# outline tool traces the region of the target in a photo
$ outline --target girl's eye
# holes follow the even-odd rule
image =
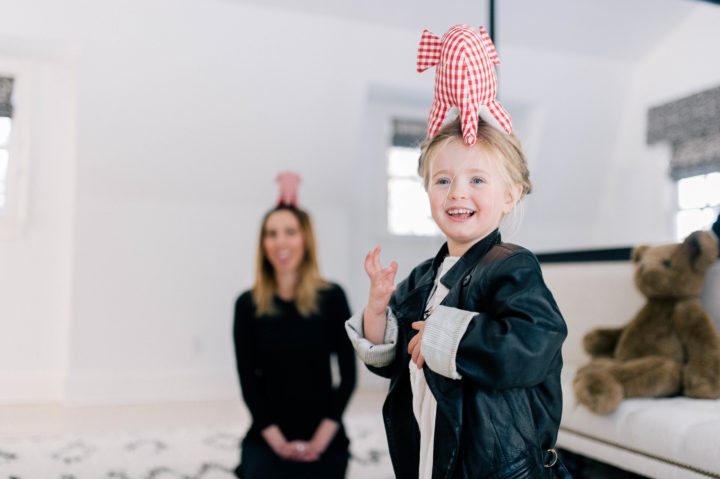
[[[437,180],[436,184],[441,185],[446,185],[450,183],[451,182],[447,179],[443,178]]]
[[[276,236],[276,232],[274,230],[270,230],[265,232],[265,237],[268,238],[272,238]]]
[[[295,235],[297,232],[297,230],[293,228],[286,230],[286,235],[291,236]]]
[[[481,178],[473,178],[471,182],[474,184],[480,184],[484,183],[484,180]]]

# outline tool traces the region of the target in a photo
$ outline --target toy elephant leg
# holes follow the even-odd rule
[[[593,360],[588,364],[579,369],[573,381],[573,389],[578,401],[596,414],[606,414],[615,410],[623,398],[623,388],[611,372],[617,367],[618,363],[611,359],[602,358]]]
[[[512,130],[512,121],[509,115],[502,105],[496,99],[492,99],[487,105],[487,110],[491,119],[488,119],[481,110],[480,116],[485,120],[494,125],[496,128],[505,130],[509,134]]]
[[[434,136],[442,125],[448,112],[448,106],[440,101],[437,96],[433,102],[430,112],[428,116],[428,137]]]
[[[681,392],[682,380],[681,367],[674,359],[652,356],[626,361],[615,369],[614,375],[623,388],[625,397],[661,397],[675,395]]]

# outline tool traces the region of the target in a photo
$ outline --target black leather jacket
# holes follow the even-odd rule
[[[455,380],[439,375],[424,365],[426,381],[437,401],[432,478],[437,479],[570,477],[559,461],[551,468],[545,468],[557,457],[546,450],[554,448],[562,410],[560,374],[562,365],[561,346],[567,333],[566,325],[550,292],[544,283],[538,261],[532,253],[520,246],[500,243],[500,234],[495,231],[467,251],[440,281],[450,290],[441,304],[476,312],[460,342],[456,357],[456,366],[463,379]],[[394,292],[389,306],[398,318],[398,345],[394,362],[384,368],[370,367],[373,372],[391,379],[388,395],[382,410],[394,469],[398,479],[417,479],[419,463],[419,430],[412,411],[412,396],[409,380],[407,343],[415,333],[410,323],[420,320],[438,268],[447,254],[445,244],[435,258],[417,266]]]

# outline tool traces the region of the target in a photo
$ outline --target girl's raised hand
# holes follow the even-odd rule
[[[365,269],[370,281],[370,288],[368,302],[366,311],[373,315],[385,315],[385,311],[391,296],[396,287],[394,281],[398,266],[395,261],[391,262],[390,266],[386,268],[382,267],[379,256],[381,249],[378,245],[374,250],[369,252],[366,256],[365,261]]]
[[[368,340],[374,344],[383,344],[385,331],[387,323],[386,308],[389,302],[391,296],[396,287],[394,283],[398,265],[393,261],[388,268],[383,268],[379,260],[380,248],[379,246],[367,254],[365,260],[365,269],[370,279],[370,286],[368,302],[363,315],[363,323],[364,335]]]

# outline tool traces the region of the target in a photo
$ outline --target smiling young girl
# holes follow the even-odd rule
[[[392,379],[383,410],[390,453],[398,479],[483,478],[542,478],[569,476],[554,448],[561,415],[561,346],[566,335],[566,325],[545,283],[536,257],[525,248],[502,242],[498,228],[501,221],[531,189],[525,156],[515,136],[500,131],[479,119],[476,142],[471,146],[464,144],[461,120],[451,121],[423,144],[419,169],[427,191],[433,218],[448,240],[435,257],[419,265],[395,288],[396,262],[382,268],[379,247],[367,254],[364,265],[371,282],[367,306],[345,324],[357,353],[373,372]]]

